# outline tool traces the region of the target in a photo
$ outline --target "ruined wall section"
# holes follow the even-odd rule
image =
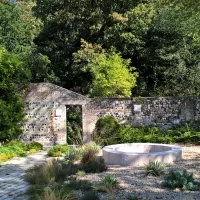
[[[118,119],[121,124],[129,124],[133,126],[153,125],[163,127],[161,128],[166,128],[185,122],[200,119],[200,97],[160,97],[150,98],[144,98],[122,99],[92,99],[85,105],[84,110],[84,125],[87,135],[91,134],[95,127],[95,124],[98,119],[103,116],[109,115],[113,116]]]
[[[59,144],[66,144],[66,105],[81,105],[86,103],[87,98],[83,96],[73,92],[61,87],[48,83],[36,83],[34,84],[30,84],[25,93],[23,99],[24,103],[25,115],[26,121],[22,124],[23,130],[23,134],[19,137],[23,142],[28,143],[32,141],[36,141],[39,142],[45,146],[51,146]]]
[[[66,142],[66,107],[53,102],[26,102],[25,105],[25,113],[26,121],[22,125],[24,131],[20,138],[20,139],[26,143],[33,141],[36,141],[41,143],[45,146],[50,146],[58,144],[65,144]]]

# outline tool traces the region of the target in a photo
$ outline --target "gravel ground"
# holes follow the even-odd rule
[[[143,200],[154,200],[158,199],[169,200],[200,200],[200,191],[191,191],[183,192],[178,189],[174,190],[167,189],[162,187],[163,177],[144,176],[145,172],[143,168],[135,167],[110,166],[107,171],[99,174],[88,174],[83,177],[79,177],[79,179],[88,180],[94,183],[99,183],[102,177],[108,174],[116,174],[120,181],[121,182],[119,188],[115,192],[116,200],[126,200],[128,194],[132,193],[136,194]],[[193,172],[195,180],[200,181],[200,146],[196,146],[192,145],[188,146],[183,146],[183,154],[184,158],[183,160],[166,166],[165,170],[166,174],[170,169],[186,169],[190,172]],[[101,200],[105,200],[108,199],[108,195],[105,193],[100,193]]]

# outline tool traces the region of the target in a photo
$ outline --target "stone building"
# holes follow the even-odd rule
[[[167,127],[175,125],[185,121],[198,120],[200,119],[200,97],[161,97],[153,98],[155,97],[141,98],[99,98],[89,99],[86,97],[50,83],[39,83],[35,84],[30,84],[24,96],[25,113],[27,121],[23,124],[24,132],[21,136],[21,138],[24,142],[37,141],[46,146],[51,146],[57,144],[62,144],[66,143],[66,106],[71,105],[78,105],[82,107],[82,118],[83,138],[83,142],[86,142],[90,140],[90,136],[95,126],[96,121],[101,117],[107,115],[111,115],[117,118],[121,123],[128,124],[135,126],[148,125],[152,124],[158,126]]]

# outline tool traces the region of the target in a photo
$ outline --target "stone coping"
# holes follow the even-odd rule
[[[182,158],[182,148],[177,146],[164,144],[150,143],[126,143],[124,144],[119,144],[107,146],[103,148],[103,155],[106,164],[113,165],[134,166],[143,166],[149,163],[150,160],[155,161],[157,161],[163,163],[169,163],[183,159]]]

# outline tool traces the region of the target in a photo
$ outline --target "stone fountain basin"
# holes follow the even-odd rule
[[[124,144],[119,144],[107,146],[106,145],[103,149],[103,157],[105,161],[106,164],[111,165],[133,166],[143,166],[149,163],[150,160],[155,161],[157,161],[163,163],[170,163],[181,160],[182,158],[182,148],[178,146],[164,144],[148,143],[126,143]]]

